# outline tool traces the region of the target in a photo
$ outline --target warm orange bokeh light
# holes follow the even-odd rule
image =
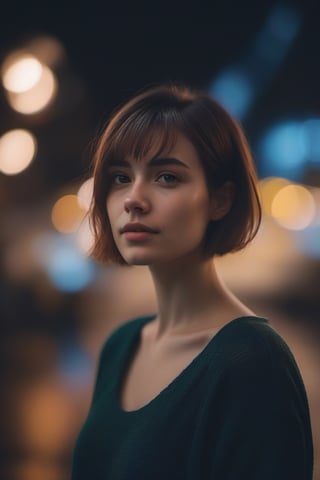
[[[78,200],[76,195],[65,195],[58,200],[53,207],[51,216],[52,222],[54,226],[59,232],[64,233],[71,233],[76,231],[79,227],[85,215],[86,211],[79,206]]]
[[[280,190],[275,196],[272,203],[272,215],[280,225],[286,228],[294,230],[301,230],[310,225],[315,215],[315,203],[311,193],[304,187],[300,185],[287,185]]]
[[[291,183],[287,179],[283,178],[275,177],[269,177],[260,181],[259,186],[260,193],[263,211],[266,214],[272,216],[272,203],[275,196],[279,191],[281,189],[285,186],[289,185]]]

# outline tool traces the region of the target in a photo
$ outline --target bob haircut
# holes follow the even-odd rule
[[[194,91],[187,87],[173,84],[161,86],[149,89],[139,94],[123,105],[112,117],[100,136],[95,153],[93,165],[94,188],[90,215],[90,220],[94,235],[94,244],[90,255],[98,261],[104,263],[110,262],[127,265],[116,246],[111,231],[106,209],[106,200],[110,186],[109,163],[116,159],[132,156],[137,159],[142,159],[153,148],[158,147],[155,156],[168,152],[174,144],[177,132],[182,133],[193,145],[203,166],[209,195],[228,181],[234,184],[234,195],[231,208],[223,218],[209,223],[204,240],[204,255],[208,256],[221,255],[242,249],[253,239],[257,232],[261,221],[261,207],[257,190],[257,176],[248,144],[240,126],[218,103],[202,92]]]

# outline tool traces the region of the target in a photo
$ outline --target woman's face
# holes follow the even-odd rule
[[[106,201],[106,208],[114,240],[119,252],[129,265],[154,265],[175,260],[190,255],[202,253],[202,244],[207,226],[211,219],[216,219],[214,206],[214,202],[210,199],[202,166],[196,151],[190,141],[183,134],[178,133],[174,147],[164,155],[161,154],[154,158],[152,154],[157,148],[152,149],[146,157],[140,160],[132,158],[125,158],[109,166],[109,175],[111,179],[110,188]]]

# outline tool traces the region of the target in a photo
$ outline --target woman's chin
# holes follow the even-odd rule
[[[146,266],[151,264],[152,262],[153,264],[153,260],[144,256],[131,256],[127,258],[125,258],[125,260],[129,266]]]

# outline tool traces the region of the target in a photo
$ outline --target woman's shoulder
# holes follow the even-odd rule
[[[295,369],[297,368],[294,357],[289,347],[285,341],[275,329],[271,325],[269,321],[265,318],[257,316],[244,316],[233,320],[226,325],[216,336],[216,348],[223,353],[223,357],[225,361],[232,365],[237,365],[238,368],[245,367],[250,364],[251,368],[258,367],[265,365],[269,368],[275,367],[278,369],[281,364],[289,364]]]
[[[263,317],[251,315],[247,316],[242,316],[230,321],[218,332],[217,337],[222,342],[228,340],[229,344],[233,346],[236,345],[240,349],[242,348],[246,350],[248,346],[256,348],[264,346],[267,350],[269,345],[271,349],[275,345],[283,346],[284,341],[282,338],[271,325],[269,320]]]
[[[220,359],[219,366],[221,385],[228,391],[232,398],[237,398],[240,402],[240,395],[243,395],[243,402],[249,402],[249,398],[254,399],[258,398],[261,405],[265,402],[266,408],[273,403],[278,409],[282,405],[285,410],[289,403],[298,405],[307,423],[309,419],[308,401],[302,376],[293,354],[285,341],[277,331],[270,325],[269,321],[263,318],[253,316],[240,318],[231,322],[220,332],[220,336],[217,340],[218,355]],[[212,361],[210,370],[214,372],[214,361]]]
[[[278,405],[283,402],[297,401],[303,410],[303,415],[308,415],[308,404],[303,380],[293,354],[283,338],[279,335],[265,318],[251,316],[238,318],[230,322],[221,329],[213,340],[210,349],[210,357],[207,367],[206,383],[210,386],[208,396],[221,394],[224,399],[235,399],[244,405],[251,402],[255,399],[266,407],[273,402]]]

